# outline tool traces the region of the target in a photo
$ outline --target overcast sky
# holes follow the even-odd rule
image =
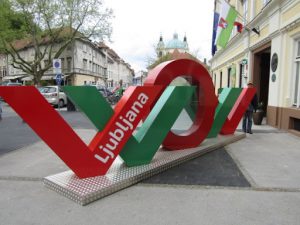
[[[213,0],[187,0],[183,1],[165,0],[105,0],[105,5],[114,10],[113,29],[112,39],[113,43],[107,43],[110,47],[116,51],[118,55],[131,65],[135,72],[146,69],[147,62],[150,57],[155,57],[154,47],[158,42],[160,34],[162,34],[165,42],[173,38],[174,31],[178,33],[179,39],[183,39],[184,35],[186,34],[190,52],[197,55],[200,59],[211,57],[211,43],[213,16]]]

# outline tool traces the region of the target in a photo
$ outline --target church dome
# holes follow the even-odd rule
[[[186,37],[185,36],[184,41],[179,40],[178,38],[178,34],[176,33],[174,33],[173,38],[172,40],[168,41],[165,47],[167,49],[179,49],[188,50],[188,46],[186,41]]]

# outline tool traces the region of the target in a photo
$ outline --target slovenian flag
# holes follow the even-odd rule
[[[237,11],[231,6],[223,0],[222,2],[219,20],[217,32],[216,43],[216,45],[221,47],[224,48],[225,48],[229,40],[232,30],[234,26],[234,23],[237,17]]]

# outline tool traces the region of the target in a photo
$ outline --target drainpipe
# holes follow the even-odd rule
[[[247,60],[248,61],[247,64],[246,64],[244,69],[245,73],[245,80],[244,85],[247,86],[248,81],[250,81],[251,80],[253,76],[252,75],[252,55],[250,49],[250,42],[251,30],[247,30]]]

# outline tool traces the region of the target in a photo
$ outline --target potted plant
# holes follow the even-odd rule
[[[264,106],[263,102],[259,102],[257,109],[253,114],[253,121],[255,125],[261,125],[264,115],[264,113],[265,113],[263,108]]]

